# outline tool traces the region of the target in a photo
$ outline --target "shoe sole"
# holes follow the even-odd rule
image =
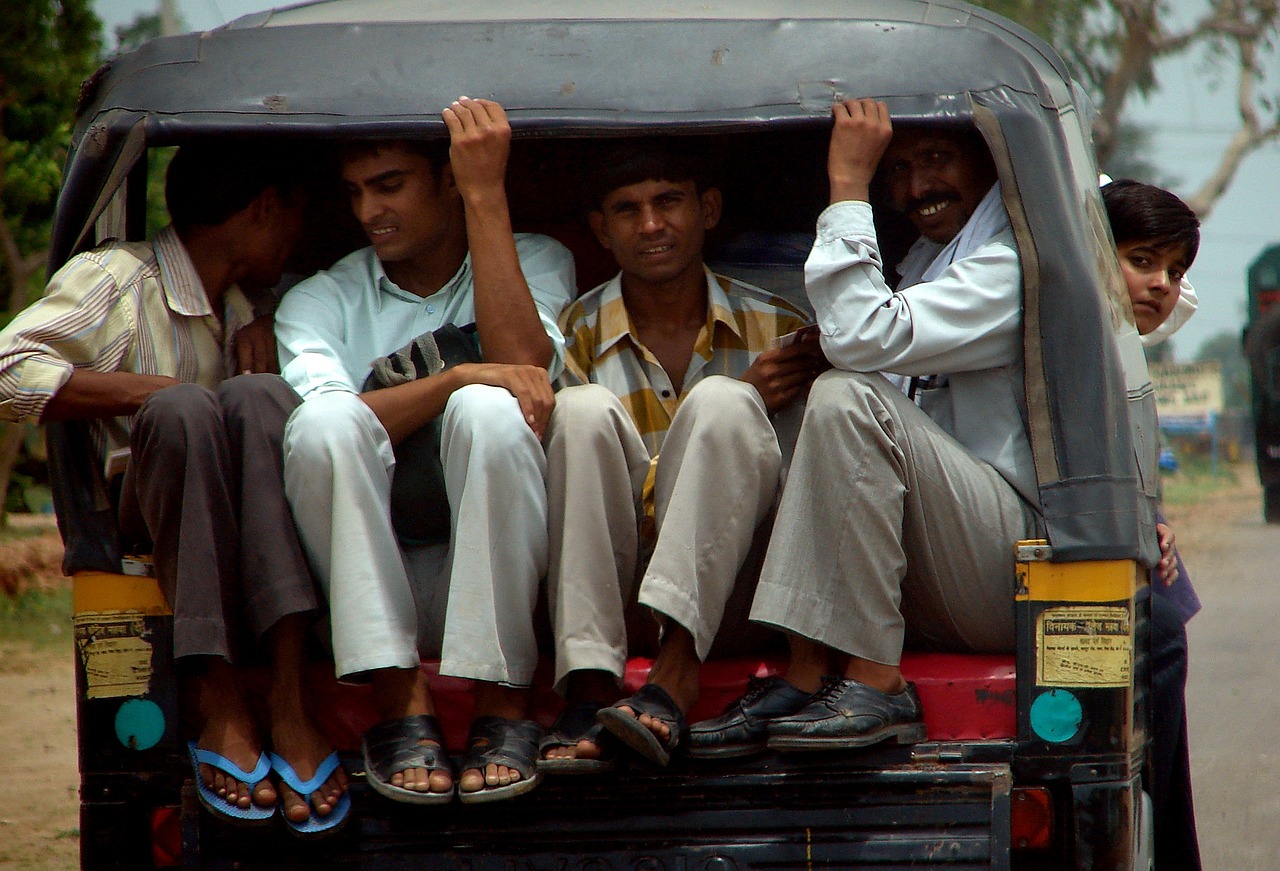
[[[464,804],[480,804],[508,800],[529,792],[535,788],[541,782],[542,774],[535,772],[533,776],[502,787],[486,788],[472,792],[465,792],[458,788],[459,801]]]
[[[452,801],[457,790],[456,783],[448,792],[421,792],[402,788],[382,780],[375,776],[367,748],[362,744],[362,754],[365,770],[365,780],[372,789],[387,799],[401,803],[417,805],[442,805]]]
[[[639,722],[638,718],[616,708],[602,708],[597,715],[599,720],[611,734],[641,756],[659,766],[667,766],[670,761],[670,753],[651,730]]]
[[[538,770],[542,773],[555,776],[570,775],[574,776],[609,773],[617,769],[617,760],[585,759],[567,758],[562,760],[544,759],[539,759],[537,763]]]
[[[764,753],[768,748],[766,742],[762,741],[757,743],[700,747],[690,743],[687,748],[687,755],[693,758],[708,759],[739,758]]]
[[[766,745],[773,750],[828,750],[857,749],[892,740],[899,745],[910,745],[923,742],[927,736],[926,729],[923,723],[911,723],[885,727],[865,735],[829,737],[825,738],[798,736],[771,736]]]

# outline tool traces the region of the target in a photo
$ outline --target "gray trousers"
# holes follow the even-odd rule
[[[317,595],[284,493],[281,441],[286,419],[301,400],[278,375],[239,375],[222,383],[215,391],[193,384],[174,385],[149,396],[135,416],[131,428],[131,455],[122,487],[119,525],[125,537],[145,536],[152,544],[157,579],[174,615],[174,657],[212,655],[235,661],[237,642],[247,630],[259,637],[284,616],[317,609]]]
[[[945,432],[881,375],[832,371],[821,376],[812,388],[750,617],[861,658],[896,666],[904,646],[970,652],[1007,652],[1014,647],[1015,542],[1034,536],[1037,516],[1004,478]]]
[[[779,440],[756,388],[725,376],[711,376],[698,383],[682,402],[667,433],[656,466],[654,493],[656,540],[637,591],[635,585],[641,548],[642,490],[651,462],[647,448],[622,404],[608,389],[594,384],[560,390],[544,442],[547,450],[550,529],[548,600],[555,642],[557,686],[573,670],[601,670],[621,678],[628,652],[628,618],[636,602],[679,623],[693,635],[699,657],[707,658],[723,624],[743,628],[759,561],[751,559],[758,529],[768,520],[776,498],[783,461]],[[717,643],[718,654],[733,647]],[[750,636],[758,644],[761,632]]]

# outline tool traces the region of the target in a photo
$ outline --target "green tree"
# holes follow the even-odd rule
[[[0,16],[0,270],[5,296],[0,322],[7,323],[40,289],[51,224],[81,81],[93,72],[99,60],[101,23],[91,9],[90,0],[6,0],[4,14]],[[10,470],[24,435],[24,426],[0,424],[0,481],[8,482]]]
[[[1105,171],[1119,173],[1118,157],[1132,162],[1134,150],[1124,144],[1137,135],[1122,122],[1129,99],[1150,93],[1157,85],[1160,60],[1194,51],[1206,54],[1211,73],[1228,90],[1234,103],[1237,125],[1235,134],[1220,156],[1217,168],[1199,188],[1184,198],[1203,220],[1229,187],[1243,161],[1256,150],[1280,139],[1280,67],[1275,60],[1280,31],[1280,2],[1276,0],[1185,0],[1180,6],[1195,10],[1191,24],[1179,30],[1170,25],[1169,0],[1046,0],[975,0],[976,4],[1010,17],[1043,37],[1062,54],[1095,101],[1099,114],[1094,126],[1094,138],[1100,164]]]

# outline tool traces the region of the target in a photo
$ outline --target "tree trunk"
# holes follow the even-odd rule
[[[0,427],[0,481],[4,482],[4,490],[0,497],[0,528],[7,526],[7,495],[11,474],[28,427],[23,423],[1,422]]]

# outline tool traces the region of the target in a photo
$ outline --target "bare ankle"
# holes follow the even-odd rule
[[[524,719],[527,709],[529,692],[528,688],[505,686],[497,683],[476,681],[474,691],[474,717],[491,716],[513,720]]]

